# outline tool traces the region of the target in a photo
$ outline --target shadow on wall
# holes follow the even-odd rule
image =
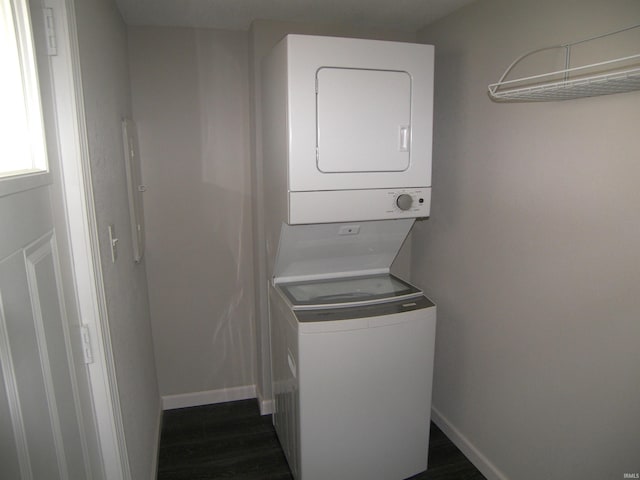
[[[253,331],[254,312],[249,141],[248,37],[246,32],[173,28],[135,27],[129,29],[130,60],[134,113],[138,126],[143,175],[148,186],[144,204],[147,235],[147,271],[156,362],[162,395],[186,395],[188,403],[191,394],[222,395],[231,387],[249,387],[255,384],[255,343]]]

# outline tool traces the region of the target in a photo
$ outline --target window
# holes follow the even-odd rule
[[[0,179],[48,171],[42,111],[32,31],[27,0],[0,0],[0,64],[2,68],[0,79]]]

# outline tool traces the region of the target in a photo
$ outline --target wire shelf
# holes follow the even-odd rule
[[[499,81],[488,86],[488,93],[491,99],[497,102],[530,102],[557,101],[635,91],[640,89],[640,53],[633,55],[576,67],[569,67],[571,47],[583,43],[610,36],[640,27],[639,24],[613,32],[566,44],[542,48],[526,53],[515,60],[506,70]],[[540,52],[554,49],[565,49],[565,68],[557,71],[510,80],[504,80],[517,64],[526,58]]]

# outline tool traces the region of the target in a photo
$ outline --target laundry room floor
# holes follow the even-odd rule
[[[283,453],[278,442],[272,423],[271,416],[260,416],[257,400],[247,400],[164,411],[159,455],[158,480],[204,480],[225,478],[240,480],[288,480],[292,479]],[[410,480],[484,480],[485,478],[432,422],[429,450],[429,468],[427,472],[414,476]]]

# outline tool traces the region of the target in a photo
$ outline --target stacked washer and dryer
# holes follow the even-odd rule
[[[263,62],[262,127],[265,226],[270,310],[270,326],[275,428],[294,476],[297,480],[402,479],[426,470],[427,464],[436,313],[435,307],[419,289],[390,273],[390,267],[417,217],[430,216],[433,83],[433,47],[428,45],[288,34]]]

